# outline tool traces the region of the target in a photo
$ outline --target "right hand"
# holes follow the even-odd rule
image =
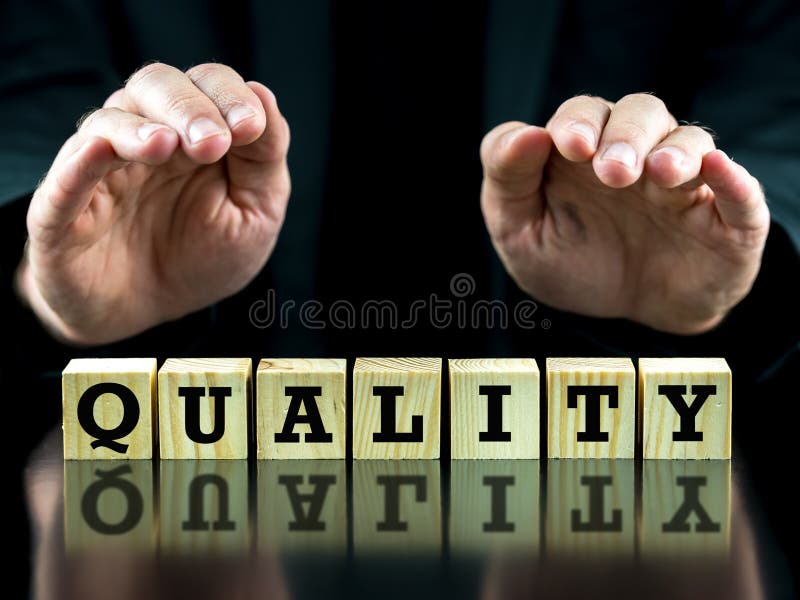
[[[105,343],[131,336],[164,321],[175,319],[238,292],[261,270],[275,245],[291,190],[286,158],[290,132],[271,92],[258,82],[246,82],[230,67],[207,63],[184,72],[157,62],[139,70],[96,111],[89,115],[62,147],[44,180],[33,195],[27,218],[29,240],[27,254],[17,273],[17,287],[39,318],[57,336],[69,342],[84,345]]]

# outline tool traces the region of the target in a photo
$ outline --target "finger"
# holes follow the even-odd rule
[[[599,179],[606,185],[616,188],[625,187],[632,184],[641,176],[645,158],[650,152],[677,124],[660,99],[648,94],[633,94],[624,97],[614,105],[600,139],[598,150],[593,159],[593,167]]]
[[[211,163],[220,159],[231,146],[231,132],[219,110],[209,97],[196,87],[184,73],[173,67],[159,63],[153,63],[144,67],[132,75],[126,83],[123,105],[132,105],[136,110],[128,110],[170,126],[179,134],[184,152],[190,159],[203,164]]]
[[[109,142],[105,138],[95,137],[80,141],[76,133],[64,146],[57,156],[45,179],[33,195],[28,214],[28,228],[31,236],[48,236],[52,239],[69,226],[85,211],[92,197],[92,192],[102,178],[115,168],[123,164]]]
[[[709,132],[697,126],[681,126],[670,132],[648,155],[645,162],[645,170],[649,178],[660,187],[670,189],[675,187],[702,183],[698,178],[702,163],[703,156],[716,148],[713,138]]]
[[[481,145],[481,157],[484,173],[482,188],[482,207],[488,228],[494,238],[502,238],[519,230],[541,217],[543,208],[538,191],[542,183],[543,171],[552,147],[552,139],[546,129],[517,122],[510,122],[497,127],[486,135]]]
[[[597,149],[597,145],[601,132],[605,126],[611,112],[611,104],[600,98],[583,95],[571,98],[562,104],[548,123],[547,128],[551,135],[555,146],[559,153],[570,161],[581,162],[591,159]]]
[[[208,97],[212,100],[225,119],[232,133],[232,146],[248,144],[259,138],[264,130],[266,118],[264,110],[258,97],[235,70],[225,65],[212,63],[195,66],[186,72],[190,80]]]
[[[262,84],[248,81],[247,86],[258,100],[265,117],[265,124],[259,137],[250,144],[233,147],[227,155],[228,172],[231,189],[237,199],[275,212],[276,216],[281,216],[290,187],[289,173],[286,159],[290,141],[290,133],[288,124],[280,112],[274,94]]]
[[[104,108],[93,112],[80,124],[77,138],[81,141],[97,137],[105,139],[110,143],[118,157],[123,160],[141,162],[154,165],[161,164],[171,156],[179,144],[178,134],[167,126],[115,108]]]
[[[732,161],[723,151],[715,150],[704,156],[700,175],[714,193],[715,201],[720,217],[725,224],[738,229],[747,230],[761,229],[769,225],[769,213],[762,189],[755,178],[749,174],[745,168]]]

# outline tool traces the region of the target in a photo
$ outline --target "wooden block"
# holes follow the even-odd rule
[[[451,555],[479,556],[511,553],[515,557],[538,554],[541,539],[540,532],[540,461],[530,460],[464,460],[451,463],[450,472],[450,489],[449,546]]]
[[[259,362],[257,373],[256,428],[257,454],[258,459],[345,459],[346,416],[345,411],[346,361],[342,359],[265,359]]]
[[[83,461],[64,461],[64,547],[67,553],[116,549],[125,553],[136,553],[151,554],[155,548],[156,521],[154,513],[153,471],[151,462],[120,460],[98,463]]]
[[[377,460],[373,461],[357,461],[353,463],[353,530],[355,555],[362,557],[372,557],[376,554],[408,556],[437,555],[441,552],[442,538],[442,516],[439,462],[434,460]]]
[[[449,363],[450,403],[451,459],[533,459],[540,457],[540,432],[539,371],[535,359],[451,359]]]
[[[160,455],[162,459],[247,459],[251,402],[251,360],[244,358],[217,358],[213,359],[168,359],[158,373],[160,431]]]
[[[639,363],[639,408],[643,458],[727,459],[731,457],[731,371],[724,358],[640,358]]]
[[[353,418],[353,455],[355,459],[437,459],[440,455],[441,383],[442,360],[438,358],[357,358],[354,369]]]
[[[634,458],[636,438],[635,372],[631,360],[626,358],[547,358],[547,368],[548,458]]]
[[[149,459],[153,458],[156,439],[156,358],[151,358],[100,359],[72,359],[62,373],[62,387],[64,459]]]
[[[266,550],[268,554],[342,555],[347,551],[348,531],[346,470],[344,460],[300,460],[296,461],[263,461],[258,464],[258,491],[257,498],[258,550]]]
[[[249,553],[250,529],[248,519],[248,466],[246,460],[193,460],[189,461],[165,461],[160,464],[160,517],[159,546],[162,554],[183,555],[232,555]]]
[[[643,465],[642,522],[640,544],[641,555],[648,559],[668,558],[705,561],[728,558],[731,540],[731,462],[726,460],[697,461],[693,460],[669,460],[665,461],[645,461]]]
[[[607,557],[620,557],[633,558],[635,547],[635,485],[633,460],[549,460],[547,465],[546,512],[545,528],[546,552],[548,558],[560,556],[589,557],[596,559]]]

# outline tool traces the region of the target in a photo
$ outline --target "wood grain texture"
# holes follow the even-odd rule
[[[156,524],[154,504],[153,462],[143,461],[116,460],[97,463],[86,461],[65,461],[63,466],[64,472],[64,548],[68,555],[87,551],[96,552],[114,551],[127,553],[138,552],[149,556],[156,548]]]
[[[565,556],[583,557],[599,560],[610,557],[634,558],[636,536],[635,491],[634,461],[630,459],[608,460],[579,459],[575,460],[549,460],[547,466],[545,537],[547,556]]]
[[[249,358],[213,358],[209,359],[168,359],[158,372],[160,440],[160,455],[162,459],[247,459],[250,427],[252,366]],[[200,431],[205,435],[217,430],[215,420],[215,400],[209,397],[209,387],[230,387],[231,395],[224,400],[224,430],[220,439],[212,443],[199,443],[192,440],[187,433],[187,401],[179,395],[179,388],[184,386],[204,389],[200,402]]]
[[[248,518],[248,466],[245,460],[182,460],[162,462],[160,466],[159,547],[162,554],[187,556],[196,555],[206,556],[218,554],[229,555],[248,554],[250,549],[250,528]]]
[[[289,461],[262,461],[258,463],[257,505],[256,516],[258,529],[257,546],[259,551],[268,554],[284,556],[288,554],[317,555],[340,555],[347,550],[348,532],[346,462],[339,460],[293,460]]]
[[[534,459],[540,456],[540,375],[535,359],[494,358],[490,359],[453,359],[449,360],[451,459]],[[493,409],[486,394],[481,393],[482,386],[508,386],[510,393],[502,396],[502,431],[510,434],[510,441],[480,441],[480,434],[488,430],[489,414]]]
[[[731,462],[727,460],[670,460],[666,461],[643,461],[642,522],[639,547],[641,556],[646,560],[659,560],[664,558],[694,560],[728,560],[731,542]],[[694,506],[692,500],[696,492],[700,507],[687,509]]]
[[[355,459],[435,459],[440,457],[441,388],[442,359],[438,358],[358,358],[355,364],[353,378],[353,455]],[[381,430],[381,399],[373,394],[375,386],[402,386],[404,391],[396,400],[396,431],[401,432],[411,432],[414,415],[422,417],[422,442],[373,442],[373,434]]]
[[[62,373],[62,393],[64,456],[65,460],[106,459],[151,459],[154,455],[157,432],[156,393],[156,358],[103,358],[99,359],[72,359]],[[138,404],[139,418],[130,434],[114,439],[127,447],[123,453],[104,446],[91,447],[97,438],[88,434],[81,425],[78,418],[78,407],[81,396],[95,384],[121,384],[132,392]],[[124,405],[119,396],[112,393],[104,393],[95,399],[93,411],[93,419],[102,430],[114,430],[122,425]]]
[[[258,364],[255,427],[258,459],[341,459],[345,458],[346,432],[346,359],[264,359]],[[297,423],[292,432],[299,434],[299,443],[277,442],[275,436],[283,430],[292,398],[287,393],[286,386],[301,387],[311,386],[321,388],[321,395],[316,396],[316,404],[326,433],[332,436],[331,442],[309,442],[305,435],[312,431],[308,423]],[[305,409],[299,414],[306,415]]]
[[[392,556],[405,557],[440,556],[442,542],[442,504],[439,460],[375,460],[371,461],[354,461],[353,466],[353,528],[354,552],[357,557]]]
[[[450,475],[449,547],[451,555],[479,556],[510,553],[518,558],[522,555],[535,555],[539,553],[541,540],[540,523],[540,465],[538,460],[464,460],[451,462]]]
[[[640,358],[638,366],[640,433],[644,459],[727,459],[731,457],[732,399],[731,370],[724,358]],[[661,385],[671,385],[686,386],[685,400],[690,407],[696,396],[692,391],[692,385],[715,385],[716,391],[707,398],[696,414],[694,421],[696,430],[702,433],[702,441],[682,441],[673,439],[673,434],[681,429],[680,415],[665,395],[658,392]]]
[[[635,371],[630,358],[547,358],[547,370],[548,458],[634,458],[636,436]],[[579,396],[576,408],[568,408],[568,391],[571,386],[611,386],[617,388],[618,408],[609,408],[609,397],[602,397],[600,404],[600,431],[608,433],[608,441],[578,441],[578,433],[586,430],[587,400]]]

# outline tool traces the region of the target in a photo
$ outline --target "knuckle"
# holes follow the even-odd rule
[[[620,103],[628,104],[629,103],[642,106],[649,111],[660,111],[667,112],[666,104],[658,97],[653,94],[641,92],[637,93],[629,94],[620,99]]]
[[[624,119],[615,122],[612,130],[614,137],[619,137],[627,139],[646,137],[650,135],[650,130],[643,122],[633,119]]]
[[[77,120],[76,125],[76,130],[80,131],[92,126],[96,121],[98,119],[98,115],[101,114],[104,109],[100,108],[92,108],[86,112]]]
[[[202,111],[205,108],[202,103],[201,99],[198,94],[182,91],[183,92],[172,93],[166,98],[164,106],[167,113],[172,114],[176,114],[182,116],[191,116],[195,113]]]
[[[125,89],[135,89],[152,80],[162,77],[172,69],[164,63],[157,62],[153,62],[143,66],[132,74],[126,82]]]
[[[220,63],[203,63],[192,67],[186,71],[186,75],[193,81],[197,82],[216,75],[230,72],[233,70]]]

